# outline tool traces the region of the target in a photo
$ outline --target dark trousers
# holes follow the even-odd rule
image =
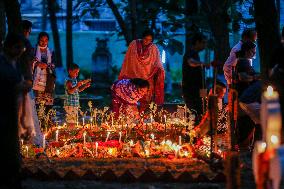
[[[183,90],[183,96],[185,103],[188,109],[192,111],[192,113],[195,113],[196,117],[196,123],[194,124],[198,124],[201,119],[203,113],[202,100],[200,96],[199,95],[199,89],[190,90],[184,89]]]

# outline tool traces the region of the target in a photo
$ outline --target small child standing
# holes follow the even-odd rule
[[[73,124],[77,122],[78,116],[78,112],[80,104],[79,101],[79,93],[89,87],[90,87],[90,79],[79,81],[77,81],[77,79],[80,69],[78,65],[76,64],[71,64],[69,68],[68,69],[68,76],[65,81],[65,95],[64,108],[66,112],[66,122],[70,124]]]
[[[138,78],[135,78],[131,79],[125,79],[119,80],[114,83],[111,88],[112,92],[112,110],[115,114],[115,117],[118,118],[120,112],[131,117],[135,117],[138,112],[138,107],[137,109],[138,101],[148,92],[149,88],[149,82],[146,80]]]

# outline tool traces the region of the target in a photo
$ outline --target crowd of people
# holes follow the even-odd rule
[[[1,104],[9,104],[0,110],[0,123],[3,134],[1,138],[2,150],[6,154],[1,156],[1,161],[9,164],[9,170],[6,171],[4,184],[15,185],[15,180],[19,179],[18,171],[20,167],[19,154],[19,138],[30,140],[35,144],[40,146],[42,141],[41,125],[44,121],[39,114],[40,107],[44,106],[45,115],[51,109],[54,103],[54,93],[56,77],[55,68],[56,62],[53,51],[48,47],[49,35],[45,32],[39,32],[37,43],[33,48],[29,40],[32,24],[29,20],[22,21],[23,34],[8,34],[4,42],[4,49],[0,56],[0,79],[3,90],[0,94]],[[162,106],[164,102],[164,85],[165,73],[157,46],[153,43],[154,35],[152,31],[146,30],[143,34],[141,39],[137,39],[131,42],[126,53],[118,79],[111,87],[112,99],[112,110],[117,118],[121,112],[135,118],[141,112],[147,109],[148,105],[152,102]],[[227,88],[236,90],[240,101],[247,103],[256,102],[260,103],[261,85],[260,75],[254,69],[252,63],[256,53],[256,45],[257,33],[253,30],[245,30],[242,34],[241,39],[232,49],[228,58],[224,64],[223,70],[227,85],[219,81],[216,84],[216,94],[218,98],[218,110],[223,109],[223,99]],[[184,54],[182,68],[182,89],[185,105],[196,113],[196,130],[202,135],[208,133],[208,112],[205,107],[207,96],[213,93],[212,90],[208,95],[204,72],[204,68],[209,68],[212,64],[202,62],[198,53],[206,48],[207,40],[203,34],[198,33],[192,36],[189,50]],[[67,68],[68,76],[65,81],[65,94],[64,107],[66,114],[66,123],[73,125],[77,122],[80,103],[80,97],[79,93],[90,86],[90,79],[80,81],[77,79],[80,69],[78,65],[74,63]],[[276,51],[274,62],[275,67],[272,69],[271,76],[273,83],[280,91],[280,98],[283,110],[283,62],[283,43]]]

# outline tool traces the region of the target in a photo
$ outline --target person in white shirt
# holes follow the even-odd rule
[[[230,54],[225,63],[223,67],[224,75],[228,86],[230,87],[232,83],[232,68],[236,65],[237,61],[236,52],[239,51],[240,51],[241,47],[244,42],[249,41],[255,42],[257,38],[257,34],[255,30],[249,29],[245,29],[247,30],[244,30],[241,36],[241,40],[231,49]]]

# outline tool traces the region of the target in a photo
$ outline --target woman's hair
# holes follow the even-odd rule
[[[149,88],[149,86],[150,86],[148,81],[140,78],[132,78],[134,79],[130,79],[131,83],[132,83],[138,88],[145,88],[145,87]]]
[[[253,39],[257,32],[255,30],[251,28],[248,28],[246,29],[242,32],[241,37],[244,41],[244,39],[248,39],[252,40]]]
[[[154,34],[152,30],[148,29],[146,29],[142,34],[142,38],[146,37],[147,36],[152,36],[153,41],[154,39]]]
[[[236,56],[237,58],[244,57],[246,52],[255,48],[256,48],[256,47],[255,43],[254,43],[250,41],[246,41],[248,42],[244,42],[241,47],[241,50],[236,52]]]
[[[45,36],[48,38],[49,41],[49,36],[47,32],[40,32],[38,35],[38,43],[42,37]]]

